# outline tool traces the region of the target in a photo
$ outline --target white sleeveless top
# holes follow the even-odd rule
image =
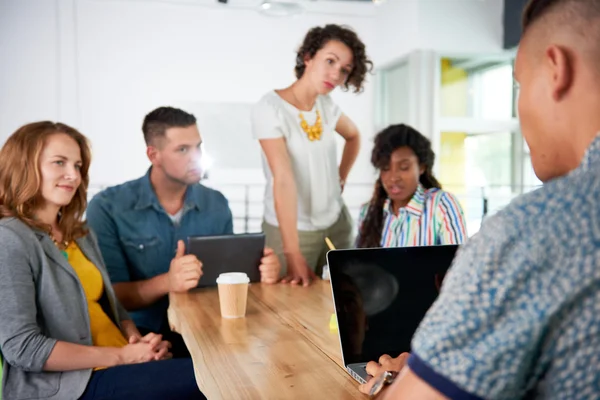
[[[297,229],[303,231],[313,231],[328,228],[336,222],[342,209],[342,201],[335,136],[335,127],[342,113],[339,107],[327,96],[319,96],[312,111],[301,111],[281,98],[275,91],[269,91],[252,109],[252,127],[254,138],[259,139],[285,138],[297,189],[298,203]],[[274,203],[272,174],[263,151],[262,162],[267,184],[265,192],[264,218],[267,223],[278,226]],[[311,142],[301,126],[299,114],[302,113],[310,127],[315,123],[317,109],[321,115],[323,130],[320,140]]]

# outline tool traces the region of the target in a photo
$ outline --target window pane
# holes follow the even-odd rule
[[[440,112],[443,117],[467,117],[471,114],[470,110],[472,102],[472,92],[470,85],[469,77],[466,70],[453,66],[452,60],[446,59],[442,59],[441,69]]]
[[[479,95],[477,101],[480,105],[480,115],[475,116],[487,119],[503,120],[512,118],[513,114],[513,70],[512,65],[507,64],[485,70],[480,73],[480,82]]]
[[[492,63],[488,61],[475,59],[442,59],[441,66],[440,112],[442,117],[468,117],[495,120],[508,120],[513,118],[514,89],[513,80],[513,70],[512,63]]]
[[[477,233],[484,214],[484,208],[490,214],[505,206],[515,197],[512,186],[512,132],[502,132],[490,134],[474,134],[450,132],[442,132],[441,137],[438,170],[439,179],[445,189],[458,196],[466,215],[469,234]]]

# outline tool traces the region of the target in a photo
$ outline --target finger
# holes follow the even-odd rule
[[[158,348],[162,341],[162,335],[156,335],[148,341],[148,344],[154,349]]]
[[[196,264],[200,265],[200,260],[194,255],[186,255],[179,258],[178,261],[180,265]]]
[[[192,280],[188,280],[183,282],[182,286],[184,290],[182,291],[185,292],[186,292],[192,289],[193,289],[197,288],[199,280],[200,279],[194,279]]]
[[[151,332],[147,334],[142,338],[141,337],[141,341],[145,343],[148,343],[157,336],[162,336],[156,333],[152,332]]]
[[[279,273],[279,265],[277,264],[272,264],[262,263],[259,267],[259,271],[263,274],[274,274]]]
[[[201,271],[196,269],[190,269],[188,270],[182,271],[180,274],[181,279],[184,280],[199,279],[201,275]]]
[[[137,335],[131,335],[129,338],[128,343],[130,344],[134,344],[139,342],[141,338]]]
[[[378,363],[374,361],[369,361],[366,366],[366,370],[367,374],[373,376],[378,375],[379,372],[381,368],[381,365]]]
[[[192,273],[182,276],[183,283],[197,283],[200,279],[200,274],[195,273]]]
[[[395,364],[396,364],[399,370],[401,370],[406,364],[410,355],[411,354],[406,352],[401,354],[395,359]]]
[[[168,351],[171,346],[171,344],[167,341],[161,341],[156,348],[156,350],[165,349]]]
[[[168,349],[166,348],[162,348],[155,352],[154,357],[155,360],[159,360],[163,358],[168,352]]]
[[[383,354],[379,359],[379,364],[383,365],[385,363],[390,363],[388,362],[392,361],[392,357],[387,354]]]
[[[274,251],[272,248],[266,247],[265,246],[263,254],[266,258],[267,257],[276,253]]]
[[[365,394],[369,394],[369,393],[375,382],[375,379],[370,379],[367,383],[359,385],[359,391]]]
[[[182,239],[177,242],[177,248],[175,258],[177,259],[183,257],[185,254],[185,245]]]
[[[297,285],[302,282],[302,278],[298,277],[294,277],[291,281],[290,283],[293,285]]]
[[[261,273],[261,281],[265,283],[271,284],[277,282],[279,278],[279,274],[275,271],[271,271],[266,273]]]
[[[290,283],[293,278],[291,276],[287,275],[281,279],[282,283]]]

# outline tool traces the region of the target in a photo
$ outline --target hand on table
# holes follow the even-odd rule
[[[293,285],[298,285],[309,286],[311,282],[316,279],[315,273],[311,270],[302,254],[298,252],[299,253],[293,253],[286,255],[287,267],[287,275],[282,280],[283,283],[290,283]]]

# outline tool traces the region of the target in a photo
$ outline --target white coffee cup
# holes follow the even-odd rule
[[[245,273],[232,272],[234,273],[224,273],[220,274],[216,281],[218,287],[221,315],[224,318],[240,318],[245,316],[246,312],[249,278]]]

